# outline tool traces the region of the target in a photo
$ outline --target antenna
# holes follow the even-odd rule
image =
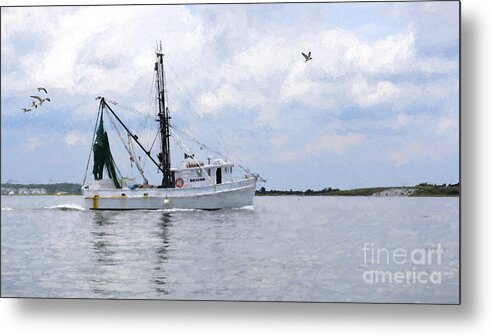
[[[162,41],[159,41],[159,43],[157,43],[157,49],[156,54],[159,55],[164,55],[164,53],[162,51]]]

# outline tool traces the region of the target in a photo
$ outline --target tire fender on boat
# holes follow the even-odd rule
[[[184,180],[181,178],[177,178],[179,179],[176,179],[175,183],[176,187],[180,188],[183,187],[184,183]]]

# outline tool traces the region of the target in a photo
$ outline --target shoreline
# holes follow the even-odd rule
[[[328,188],[320,190],[314,190],[308,189],[304,191],[295,191],[291,190],[287,191],[281,190],[271,190],[267,191],[264,187],[256,191],[256,196],[350,196],[348,197],[357,196],[386,197],[460,197],[460,187],[459,183],[455,184],[441,185],[436,185],[424,183],[414,186],[384,187],[375,187],[351,189],[344,190]]]
[[[255,192],[255,196],[361,196],[384,197],[459,197],[461,188],[459,183],[453,184],[444,184],[438,185],[427,183],[422,183],[415,186],[368,187],[343,190],[331,187],[318,190],[306,189],[308,190],[266,190],[264,186]],[[2,196],[77,196],[82,194],[80,184],[70,183],[36,184],[8,184],[1,184]],[[43,188],[43,192],[38,191]]]

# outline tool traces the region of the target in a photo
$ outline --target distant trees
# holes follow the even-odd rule
[[[308,189],[304,191],[294,190],[291,189],[287,191],[281,190],[267,190],[263,187],[256,191],[256,195],[265,196],[286,196],[290,195],[299,196],[368,196],[377,195],[384,191],[396,188],[397,189],[405,188],[412,191],[405,196],[435,196],[439,197],[446,196],[459,196],[460,190],[459,183],[453,184],[446,184],[438,185],[425,182],[412,187],[376,187],[341,190],[337,188],[328,187],[318,190]]]
[[[284,195],[295,195],[302,196],[307,195],[305,196],[320,195],[327,195],[340,191],[340,189],[332,188],[330,187],[319,190],[308,189],[304,191],[295,190],[291,189],[287,191],[281,190],[266,190],[265,187],[261,187],[260,189],[256,191],[257,196],[258,195],[269,195],[273,196]]]

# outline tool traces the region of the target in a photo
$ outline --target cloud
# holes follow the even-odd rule
[[[203,94],[198,97],[198,103],[202,111],[208,114],[218,114],[224,107],[240,107],[248,109],[252,109],[267,103],[267,98],[263,95],[261,91],[257,91],[246,97],[244,91],[229,84],[223,84],[214,92],[208,92]]]
[[[69,146],[87,145],[91,143],[91,139],[92,139],[91,135],[88,133],[81,132],[77,132],[73,131],[73,132],[66,133],[64,137],[64,142]]]
[[[271,145],[278,146],[284,145],[289,142],[289,137],[285,134],[276,134],[272,136],[269,141]]]
[[[410,142],[393,148],[388,151],[389,157],[393,165],[397,167],[403,166],[411,162],[423,160],[431,160],[436,161],[450,156],[456,149],[455,143],[452,147],[448,144],[443,142],[437,142],[431,145],[427,142],[419,140],[411,140]]]
[[[364,107],[367,107],[387,102],[391,100],[392,102],[400,93],[400,89],[393,83],[389,81],[380,81],[371,85],[367,81],[362,75],[358,75],[353,79],[352,92],[352,100]]]
[[[313,150],[316,154],[318,148],[321,152],[333,152],[339,154],[341,154],[356,146],[361,144],[366,138],[363,134],[348,134],[344,135],[334,134],[328,135],[323,135],[319,141],[320,142],[315,142],[315,146],[313,146]]]
[[[285,109],[291,104],[299,103],[309,107],[329,109],[332,113],[355,102],[365,107],[396,100],[410,83],[397,83],[380,77],[412,72],[445,73],[456,69],[456,62],[437,57],[417,57],[415,50],[415,34],[410,26],[404,31],[385,36],[374,41],[355,31],[319,26],[316,32],[299,30],[294,27],[271,29],[268,34],[263,34],[264,23],[248,27],[251,16],[246,15],[247,11],[233,11],[230,6],[215,12],[205,5],[202,16],[193,14],[187,6],[120,6],[116,7],[84,7],[67,10],[45,8],[34,11],[11,10],[2,11],[2,29],[7,33],[2,42],[2,49],[11,50],[12,58],[20,57],[22,66],[5,73],[4,80],[9,83],[6,90],[24,91],[33,81],[72,94],[106,95],[121,98],[129,104],[136,103],[136,95],[146,93],[137,83],[150,83],[153,57],[152,47],[141,48],[142,45],[154,46],[156,38],[147,31],[166,31],[164,44],[169,62],[180,77],[188,94],[194,95],[203,112],[217,115],[229,112],[234,108],[253,110],[259,115],[264,114],[261,110],[272,104],[278,104],[278,108]],[[34,15],[40,23],[35,23],[37,35],[47,40],[42,53],[18,50],[14,46],[21,33],[28,31],[26,20]],[[313,60],[304,64],[300,51],[313,51]],[[184,107],[182,100],[187,98],[179,94],[175,96],[176,108]],[[233,49],[229,46],[240,40],[244,43]],[[246,29],[249,37],[243,36]]]
[[[379,40],[374,43],[369,43],[359,40],[354,41],[354,45],[347,49],[346,54],[347,67],[359,71],[365,71],[375,73],[400,73],[408,71],[415,57],[415,51],[414,44],[415,38],[413,32],[409,32],[392,35]]]
[[[153,28],[157,31],[168,31],[165,42],[167,46],[176,56],[200,48],[201,38],[199,22],[182,6],[155,7],[151,6],[121,6],[103,7],[74,7],[67,10],[61,8],[11,9],[2,10],[2,31],[6,31],[6,36],[2,36],[2,50],[5,45],[10,56],[18,58],[20,65],[3,75],[5,82],[9,83],[7,91],[22,91],[36,83],[42,83],[49,88],[63,90],[69,94],[84,93],[93,95],[108,92],[128,92],[136,82],[146,75],[152,75],[153,51],[156,36],[150,35],[138,27],[145,22],[146,27]],[[33,37],[24,42],[29,44],[31,39],[41,39],[45,45],[41,54],[34,48],[18,48],[19,42],[27,28],[25,21],[28,16],[35,27]],[[146,42],[147,48],[139,48]],[[43,27],[44,22],[50,23]]]
[[[457,123],[455,119],[446,117],[440,119],[437,125],[436,130],[437,135],[441,135],[440,136],[445,134],[449,131],[456,127]]]
[[[23,148],[29,152],[33,152],[45,143],[41,137],[37,136],[31,136],[26,139],[25,140],[22,146]]]
[[[233,106],[250,109],[255,108],[260,109],[274,102],[280,102],[285,106],[292,103],[301,103],[310,107],[331,108],[349,104],[350,95],[345,92],[353,91],[362,105],[369,106],[383,102],[398,93],[398,87],[389,80],[380,80],[369,86],[368,81],[375,76],[421,71],[414,65],[415,58],[414,37],[413,32],[400,33],[383,38],[374,42],[368,41],[352,32],[340,29],[320,29],[315,32],[307,32],[297,36],[288,30],[280,30],[254,41],[220,64],[216,64],[217,68],[210,72],[214,74],[207,86],[207,91],[201,94],[199,102],[209,113],[218,114]],[[301,51],[309,51],[313,52],[313,60],[307,63],[303,62]]]
[[[417,70],[423,73],[428,74],[457,74],[459,67],[458,61],[454,60],[449,60],[441,58],[435,57],[420,59],[416,60],[416,64],[415,66]]]
[[[300,160],[309,162],[315,158],[323,157],[329,154],[333,154],[342,155],[354,148],[363,144],[368,139],[362,134],[326,134],[319,137],[312,138],[308,143],[300,148],[296,148],[292,146],[283,146],[280,148],[276,147],[271,155],[267,156],[275,161],[282,162],[290,162]]]
[[[396,118],[395,123],[390,126],[391,127],[397,128],[406,126],[410,124],[414,121],[415,118],[406,114],[402,113],[401,113],[396,116]]]

